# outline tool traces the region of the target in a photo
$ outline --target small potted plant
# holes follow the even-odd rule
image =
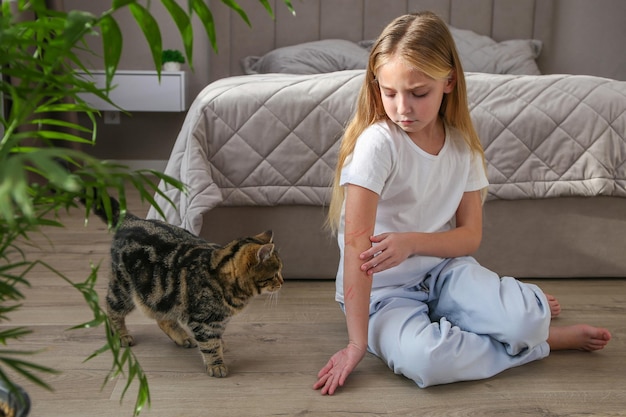
[[[162,51],[162,63],[164,71],[180,71],[181,65],[185,63],[185,59],[182,53],[179,50],[167,49]]]

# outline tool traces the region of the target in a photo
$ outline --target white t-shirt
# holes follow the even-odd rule
[[[416,145],[405,132],[393,123],[380,122],[367,128],[358,139],[353,154],[349,156],[342,170],[340,185],[354,184],[376,192],[379,196],[374,235],[389,232],[436,232],[445,231],[455,227],[455,215],[464,193],[479,190],[487,186],[488,182],[480,156],[474,156],[458,131],[446,125],[444,145],[438,155],[429,154]],[[429,271],[441,262],[442,258],[423,256],[412,256],[397,266],[374,275],[372,288],[393,287],[416,283]],[[338,239],[341,254],[336,283],[336,299],[343,303],[343,267],[345,202],[341,215]]]

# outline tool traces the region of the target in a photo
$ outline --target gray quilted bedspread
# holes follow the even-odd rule
[[[202,214],[217,206],[263,205],[326,205],[329,200],[329,185],[332,179],[341,132],[353,110],[356,97],[363,78],[362,70],[315,75],[297,75],[277,74],[240,76],[219,80],[206,87],[192,104],[172,151],[165,173],[184,182],[190,189],[186,194],[173,190],[165,191],[176,207],[157,196],[157,201],[164,210],[167,221],[199,234],[202,224]],[[626,197],[626,83],[597,77],[566,75],[523,76],[468,73],[466,77],[471,114],[484,146],[488,167],[489,199],[517,199],[604,195]],[[156,219],[159,215],[152,209],[147,216]]]

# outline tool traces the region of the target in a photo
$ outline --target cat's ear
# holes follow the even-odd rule
[[[270,230],[268,230],[264,232],[255,236],[257,239],[265,243],[272,243],[273,239],[273,232]]]
[[[257,260],[261,263],[265,262],[266,261],[271,257],[275,248],[274,244],[269,243],[269,244],[262,245],[259,249],[257,253]]]

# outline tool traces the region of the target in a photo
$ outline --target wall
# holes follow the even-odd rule
[[[193,98],[213,79],[238,71],[238,58],[228,50],[232,47],[241,50],[248,48],[250,52],[268,50],[281,45],[261,44],[267,37],[259,37],[257,43],[245,41],[255,33],[288,30],[291,44],[305,41],[312,32],[321,37],[332,37],[341,34],[351,38],[372,37],[380,31],[382,16],[392,18],[396,10],[403,10],[417,3],[412,0],[312,0],[292,1],[298,16],[291,17],[281,0],[269,0],[277,14],[276,22],[289,22],[278,25],[271,19],[257,0],[242,0],[245,10],[250,13],[252,28],[248,27],[220,1],[210,1],[217,26],[220,51],[216,57],[199,22],[194,20],[195,43],[194,48],[194,72],[189,72],[189,93]],[[626,55],[622,49],[626,38],[626,0],[539,0],[536,12],[542,21],[549,21],[547,28],[535,28],[536,36],[544,40],[544,50],[538,62],[545,73],[582,73],[626,80]],[[147,113],[135,112],[130,116],[122,115],[120,125],[98,124],[98,144],[88,151],[99,158],[125,160],[156,161],[152,166],[162,168],[169,155],[184,119],[185,113]],[[143,35],[128,12],[118,15],[123,30],[125,45],[119,69],[153,69],[152,61]],[[164,48],[182,48],[177,30],[159,1],[152,1],[153,12],[162,25]],[[324,20],[317,26],[312,26],[321,15],[332,17],[335,6],[343,10],[358,9],[379,10],[375,20],[361,15],[362,22]],[[77,8],[98,13],[102,11],[101,1],[65,0],[66,9]],[[481,4],[479,0],[451,0],[457,7],[461,4],[471,12],[472,5]],[[420,0],[419,4],[428,3],[437,8],[443,8],[441,0]],[[449,20],[455,25],[464,21],[463,15],[449,15]],[[493,38],[498,38],[498,28],[494,26]],[[101,68],[101,64],[94,60],[92,68]],[[286,34],[277,33],[275,38],[284,39]],[[184,8],[187,0],[178,0]],[[213,73],[209,75],[210,61]]]
[[[243,22],[233,18],[234,13],[228,11],[219,17],[219,29],[218,38],[224,52],[211,61],[211,80],[231,75],[243,74],[240,64],[241,59],[250,55],[261,55],[275,48],[321,39],[339,38],[354,41],[376,38],[387,23],[399,15],[420,10],[432,10],[453,26],[474,31],[498,40],[511,39],[526,39],[535,37],[535,22],[538,15],[541,22],[537,27],[544,28],[548,26],[544,17],[551,13],[551,0],[466,0],[343,0],[339,1],[321,0],[309,0],[295,4],[297,13],[294,17],[283,7],[277,7],[277,20],[257,19],[253,21],[254,32],[247,28]],[[240,0],[242,5],[251,10],[258,6],[258,0]],[[262,16],[257,12],[256,17]]]
[[[626,41],[626,0],[554,0],[554,8],[552,14],[552,30],[551,39],[545,45],[539,64],[549,69],[550,73],[569,73],[571,68],[575,68],[579,74],[589,74],[626,81],[626,53],[623,46]]]

